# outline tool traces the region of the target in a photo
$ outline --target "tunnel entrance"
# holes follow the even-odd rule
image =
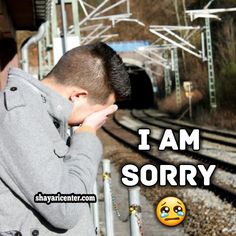
[[[118,107],[124,109],[143,109],[152,108],[154,105],[154,96],[152,84],[150,79],[148,75],[144,69],[133,65],[126,65],[126,68],[129,74],[131,83],[131,96],[129,100],[128,101],[118,102],[117,103]]]

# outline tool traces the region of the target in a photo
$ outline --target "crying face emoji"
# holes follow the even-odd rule
[[[156,210],[156,215],[159,221],[163,224],[167,226],[175,226],[179,224],[185,219],[186,213],[186,209],[184,203],[179,199],[175,197],[165,197],[167,198],[163,198],[158,204]]]

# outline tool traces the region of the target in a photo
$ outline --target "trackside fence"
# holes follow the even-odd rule
[[[123,218],[121,216],[116,199],[112,191],[111,177],[111,169],[110,160],[104,159],[102,164],[103,170],[103,183],[104,197],[105,219],[105,236],[115,236],[114,225],[114,212],[118,218],[121,222],[125,222],[129,221],[130,231],[130,236],[144,236],[141,216],[140,193],[140,187],[135,187],[129,188],[128,191],[129,206],[127,210],[127,217]],[[99,218],[98,201],[92,205],[92,212],[97,234],[100,235]],[[97,186],[95,183],[94,192],[97,196]]]

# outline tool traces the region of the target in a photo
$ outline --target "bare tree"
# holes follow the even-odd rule
[[[218,30],[217,33],[217,39],[218,43],[216,45],[218,50],[220,61],[222,61],[225,63],[231,62],[235,62],[236,64],[236,38],[235,25],[234,18],[230,16],[226,18],[228,20],[224,20],[223,23],[221,30]]]
[[[177,21],[178,26],[179,25],[181,25],[180,17],[178,4],[178,0],[173,0],[173,2],[175,9]]]
[[[183,17],[184,15],[184,20],[185,26],[188,26],[187,15],[186,13],[185,15],[186,9],[186,1],[184,0],[182,0],[183,12],[184,12]]]

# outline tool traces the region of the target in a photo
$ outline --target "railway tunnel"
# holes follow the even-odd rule
[[[117,103],[118,107],[124,109],[144,109],[153,108],[156,103],[156,94],[157,90],[156,82],[157,78],[152,76],[148,71],[149,66],[146,66],[146,62],[147,60],[143,57],[134,52],[142,47],[144,47],[150,44],[149,41],[122,41],[120,42],[112,42],[107,44],[112,48],[119,54],[123,61],[125,65],[130,78],[131,86],[131,95],[129,100]]]
[[[152,108],[154,105],[154,93],[152,83],[150,78],[146,71],[142,68],[135,65],[126,64],[126,68],[128,72],[130,78],[131,86],[131,95],[129,99],[129,100],[117,103],[118,107],[124,109],[141,109]]]

